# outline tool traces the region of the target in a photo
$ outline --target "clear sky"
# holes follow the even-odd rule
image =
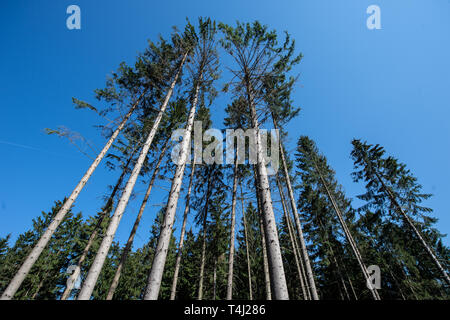
[[[300,79],[294,94],[294,102],[302,108],[302,113],[288,126],[290,151],[300,135],[310,135],[327,157],[349,197],[362,193],[363,187],[352,182],[350,175],[353,166],[350,156],[352,137],[383,145],[388,153],[400,159],[418,178],[425,191],[435,196],[424,204],[434,209],[434,216],[439,218],[438,228],[444,233],[449,233],[450,155],[449,127],[450,109],[450,0],[327,0],[279,1],[269,0],[186,1],[52,0],[38,1],[2,0],[0,8],[0,238],[11,232],[13,238],[31,227],[31,220],[42,211],[49,211],[55,200],[60,200],[70,193],[91,162],[64,140],[44,134],[43,129],[63,125],[81,133],[101,148],[104,142],[93,125],[98,121],[89,112],[74,110],[70,98],[75,97],[95,104],[93,89],[104,87],[106,75],[115,70],[121,61],[133,62],[137,53],[145,48],[147,39],[155,39],[159,33],[167,35],[173,25],[183,27],[186,17],[195,22],[198,15],[229,23],[258,20],[281,32],[287,30],[296,41],[297,47],[305,56],[298,68]],[[116,177],[101,165],[77,201],[74,212],[82,211],[85,217],[97,213],[107,184],[113,184]],[[139,200],[130,203],[118,231],[117,239],[123,242],[127,237],[139,206]],[[66,25],[66,7],[76,3],[81,9],[81,30],[67,30]],[[373,3],[381,8],[381,30],[369,30],[366,26],[366,8]],[[148,231],[158,206],[149,206],[135,242],[139,245],[148,238]],[[219,98],[211,108],[216,125],[221,128],[225,101]],[[154,204],[164,202],[164,192],[155,192]],[[140,195],[146,188],[140,184],[135,188]]]

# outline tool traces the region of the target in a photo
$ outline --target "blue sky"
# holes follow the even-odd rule
[[[63,125],[82,133],[100,148],[104,142],[93,125],[98,121],[89,112],[74,110],[71,101],[72,96],[95,104],[93,90],[104,86],[106,75],[114,71],[121,61],[133,62],[137,53],[145,48],[147,39],[155,39],[159,33],[167,35],[173,25],[182,27],[187,16],[194,22],[198,16],[208,16],[227,23],[258,20],[279,31],[287,30],[296,41],[297,47],[305,56],[298,68],[300,78],[293,99],[303,112],[289,126],[289,150],[293,150],[295,142],[300,135],[311,135],[337,174],[337,178],[351,198],[363,192],[363,187],[351,182],[352,162],[349,155],[351,138],[358,138],[382,145],[391,154],[407,164],[427,192],[435,194],[426,204],[435,210],[433,215],[439,218],[438,228],[444,233],[449,233],[448,196],[450,192],[450,143],[449,139],[450,65],[450,0],[367,1],[363,0],[322,1],[234,1],[142,1],[95,0],[25,1],[1,1],[0,8],[0,31],[1,39],[0,62],[0,238],[9,233],[14,237],[31,227],[31,219],[51,208],[53,202],[69,194],[91,162],[64,140],[45,135],[43,129]],[[97,171],[76,202],[75,211],[82,211],[84,216],[95,214],[101,205],[101,197],[117,177],[102,166]],[[139,206],[139,198],[129,204],[116,238],[122,242],[126,239]],[[66,29],[66,9],[71,3],[81,7],[82,30]],[[381,7],[381,30],[368,30],[366,26],[366,7],[375,3]],[[150,205],[143,220],[135,244],[140,245],[147,239],[150,226],[158,207]],[[212,106],[213,120],[221,128],[225,100],[220,98]],[[154,204],[163,202],[164,192],[155,192]],[[141,195],[145,187],[139,183],[135,190]]]

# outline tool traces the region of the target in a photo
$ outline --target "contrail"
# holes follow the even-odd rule
[[[4,144],[22,148],[47,153],[58,156],[66,158],[75,159],[80,159],[78,158],[77,158],[61,154],[49,151],[31,146],[20,144],[15,143],[6,141],[0,140],[0,144]]]
[[[1,145],[2,144],[5,144],[15,146],[24,148],[34,150],[40,151],[44,151],[44,150],[37,148],[25,145],[14,143],[6,141],[4,141],[0,140]]]

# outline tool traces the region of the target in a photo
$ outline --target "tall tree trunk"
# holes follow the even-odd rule
[[[286,205],[284,195],[281,184],[277,175],[276,180],[276,181],[279,192],[282,205],[283,212],[286,222],[288,230],[289,237],[292,248],[292,250],[294,254],[294,258],[300,283],[300,288],[301,286],[302,293],[304,300],[307,300],[307,290],[305,286],[305,284],[303,280],[303,275],[300,267],[299,258],[297,254],[297,250],[293,234],[291,227]]]
[[[305,300],[312,300],[311,291],[308,285],[307,277],[304,262],[302,257],[301,250],[296,237],[295,234],[293,223],[290,215],[289,208],[285,199],[285,205],[287,210],[288,216],[288,220],[291,231],[293,235],[293,238],[298,258],[299,258],[300,268],[302,275],[303,281],[305,285],[306,291],[306,295]],[[283,195],[284,197],[284,192]]]
[[[182,229],[181,230],[180,237],[175,266],[175,268],[171,290],[170,300],[175,300],[177,284],[178,280],[179,271],[181,263],[182,254],[184,242],[185,233],[187,221],[187,217],[190,210],[190,199],[193,182],[195,170],[195,154],[192,166],[190,178],[186,199],[185,209],[183,217]]]
[[[201,262],[199,280],[198,296],[198,300],[202,300],[203,296],[204,268],[205,270],[206,256],[207,224],[207,220],[209,201],[211,193],[212,179],[212,172],[211,172],[208,180],[207,193],[205,203],[203,219],[203,227],[202,225],[203,233],[203,238],[202,247]]]
[[[401,214],[404,219],[413,231],[432,260],[442,275],[443,279],[445,280],[448,285],[450,285],[450,278],[438,260],[432,249],[426,242],[419,231],[415,226],[412,221],[397,201],[396,198],[389,188],[387,187],[382,179],[378,173],[378,172],[374,171],[374,172],[382,186],[385,191],[392,202]]]
[[[247,99],[250,110],[251,121],[253,128],[256,132],[256,149],[257,159],[256,170],[258,185],[260,189],[261,201],[263,216],[263,223],[265,230],[270,275],[273,294],[276,300],[288,300],[289,298],[279,240],[275,217],[272,204],[271,194],[266,166],[264,160],[262,146],[262,139],[259,127],[256,110],[252,95],[252,89],[248,80],[247,74]]]
[[[12,299],[34,264],[50,240],[52,236],[70,209],[87,182],[101,161],[104,157],[115,140],[129,119],[143,97],[146,91],[144,91],[132,106],[101,151],[82,178],[69,197],[55,216],[50,224],[23,263],[3,293],[0,300],[8,300]]]
[[[238,159],[237,154],[235,154],[234,169],[233,178],[232,201],[231,217],[230,234],[230,244],[229,251],[228,268],[227,289],[227,293],[226,300],[232,300],[233,282],[233,267],[234,263],[235,241],[235,221],[236,201],[236,197],[238,174]]]
[[[292,186],[287,166],[287,163],[282,143],[280,141],[280,151],[283,169],[289,197],[291,206],[295,221],[299,238],[300,238],[300,244],[302,253],[307,275],[309,286],[312,296],[313,300],[317,300],[319,299],[315,283],[314,276],[308,254],[306,244],[303,233],[296,204]],[[277,128],[277,124],[273,114],[272,115],[273,122],[275,130]]]
[[[213,300],[216,300],[216,290],[217,274],[217,260],[216,258],[214,262],[213,277]]]
[[[107,256],[117,229],[127,205],[133,189],[145,160],[153,140],[168,104],[179,76],[182,70],[183,65],[187,57],[187,52],[183,58],[173,81],[170,86],[167,94],[150,132],[142,148],[141,152],[127,183],[108,227],[107,231],[85,281],[78,297],[78,300],[89,300],[94,289],[95,285]]]
[[[265,232],[263,222],[263,217],[262,219],[263,214],[262,212],[261,197],[258,186],[256,173],[256,169],[254,167],[255,190],[256,194],[258,211],[259,221],[259,225],[260,229],[262,246],[263,256],[263,265],[265,280],[266,300],[272,300],[271,283],[269,267],[267,251]]]
[[[122,253],[120,261],[118,265],[112,282],[108,292],[106,300],[112,300],[113,297],[121,276],[122,270],[124,266],[130,250],[131,250],[135,235],[144,211],[152,189],[155,180],[159,172],[160,166],[166,152],[168,145],[168,141],[165,141],[164,146],[161,152],[154,171],[151,178],[150,182],[143,200],[140,209],[133,226],[128,239],[125,247]]]
[[[202,300],[203,298],[203,292],[204,272],[206,260],[206,216],[205,214],[203,225],[203,233],[202,248],[201,261],[199,278],[199,282],[198,295],[197,300]]]
[[[370,276],[364,263],[362,257],[356,244],[343,218],[343,216],[333,196],[330,191],[326,182],[315,160],[313,158],[314,165],[317,172],[325,189],[330,202],[331,202],[334,209],[337,215],[342,228],[353,252],[357,260],[365,279],[366,279],[367,283],[370,283]],[[378,290],[371,285],[369,289],[372,295],[375,300],[380,300],[380,297],[377,291]]]
[[[184,174],[187,158],[189,151],[194,121],[200,86],[198,81],[196,87],[194,97],[187,121],[186,129],[181,146],[181,151],[170,191],[163,223],[158,241],[154,258],[148,279],[148,283],[144,297],[145,300],[157,300],[159,293],[171,235],[178,201],[180,193],[182,181]],[[202,78],[201,73],[198,79]]]
[[[249,254],[248,239],[247,226],[245,214],[244,199],[242,188],[242,185],[240,185],[241,189],[241,202],[243,218],[244,230],[245,243],[246,247],[247,268],[249,287],[249,300],[253,300],[252,283],[251,267]]]
[[[90,236],[86,245],[77,263],[76,268],[67,281],[67,285],[60,300],[66,300],[70,295],[72,291],[76,281],[81,273],[81,268],[100,230],[101,225],[106,215],[110,213],[112,209],[113,205],[114,198],[121,185],[124,178],[128,170],[130,164],[134,155],[134,150],[126,162],[126,163],[124,168],[111,193],[105,205],[102,209],[102,212],[98,219],[93,231]]]

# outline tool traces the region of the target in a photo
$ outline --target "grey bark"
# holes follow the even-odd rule
[[[291,244],[297,271],[303,296],[305,300],[308,300],[307,289],[304,282],[303,275],[300,264],[298,255],[293,231],[291,230],[290,219],[285,201],[285,199],[281,184],[277,175],[276,181],[279,192],[282,205],[283,212],[286,222],[288,230],[289,239]]]
[[[198,296],[197,300],[202,300],[203,296],[204,268],[205,270],[206,256],[206,248],[207,226],[207,219],[209,202],[211,194],[212,184],[212,173],[211,173],[208,180],[207,193],[205,203],[203,219],[203,238],[202,247],[201,262],[199,280]]]
[[[269,269],[273,294],[276,300],[288,300],[289,298],[279,240],[275,217],[272,204],[271,194],[266,166],[264,162],[260,129],[255,106],[252,95],[252,90],[248,80],[246,85],[247,93],[247,99],[249,106],[252,126],[256,133],[256,151],[257,157],[256,172],[259,190],[261,197],[261,202],[263,217],[263,222],[266,240]]]
[[[244,203],[244,199],[242,189],[242,184],[241,187],[241,202],[243,218],[244,230],[245,243],[246,247],[247,268],[249,287],[249,300],[253,300],[252,283],[251,267],[250,262],[249,251],[248,242],[247,225],[246,221]]]
[[[163,223],[156,250],[155,255],[149,276],[144,300],[156,300],[158,297],[166,260],[168,248],[175,216],[176,210],[181,188],[182,181],[184,174],[187,157],[189,152],[191,135],[193,127],[199,91],[199,83],[197,83],[194,97],[187,121],[186,129],[181,146],[181,151],[179,159],[179,164],[177,165],[175,175],[173,179]]]
[[[228,268],[227,289],[227,293],[226,300],[232,300],[233,282],[233,269],[234,263],[235,241],[235,222],[236,200],[237,185],[238,175],[238,158],[236,153],[235,157],[234,166],[233,180],[232,199],[231,219],[230,232],[230,244],[229,251]]]
[[[296,224],[298,235],[300,239],[300,244],[304,262],[308,280],[309,286],[312,296],[313,300],[319,300],[319,299],[315,283],[314,276],[308,254],[306,244],[303,233],[296,204],[292,186],[289,174],[287,167],[287,163],[283,147],[280,142],[280,151],[283,169],[286,183],[291,206],[292,212],[294,216],[294,220]],[[272,115],[274,127],[277,129],[277,124],[275,119],[273,115]]]
[[[66,288],[61,297],[61,300],[66,300],[70,295],[72,291],[76,281],[81,273],[81,268],[99,232],[102,223],[107,214],[110,212],[113,205],[113,201],[116,194],[127,172],[129,166],[131,162],[134,155],[134,151],[127,161],[123,170],[106,203],[102,210],[102,212],[98,219],[93,231],[90,236],[86,245],[77,263],[76,268],[72,274],[68,279]]]
[[[195,155],[193,160],[190,178],[189,185],[186,198],[185,211],[184,211],[182,227],[180,237],[175,266],[175,268],[171,290],[170,300],[175,300],[177,284],[178,280],[179,271],[181,263],[182,254],[184,242],[185,233],[187,221],[187,217],[190,209],[190,199],[193,182],[195,170]]]
[[[130,234],[125,247],[122,253],[120,261],[118,265],[112,282],[108,292],[106,300],[112,300],[116,289],[119,283],[122,271],[127,259],[129,251],[131,250],[138,227],[150,195],[155,180],[159,172],[160,166],[166,152],[168,145],[168,141],[166,141],[163,148],[161,152],[153,173],[148,187],[140,208],[139,212],[137,216]]]
[[[269,268],[267,250],[265,233],[262,215],[263,217],[261,201],[261,196],[258,187],[256,172],[254,169],[255,183],[255,189],[257,201],[258,212],[259,218],[259,222],[261,237],[262,248],[263,254],[263,265],[265,280],[266,300],[271,300],[272,298],[270,273]]]

